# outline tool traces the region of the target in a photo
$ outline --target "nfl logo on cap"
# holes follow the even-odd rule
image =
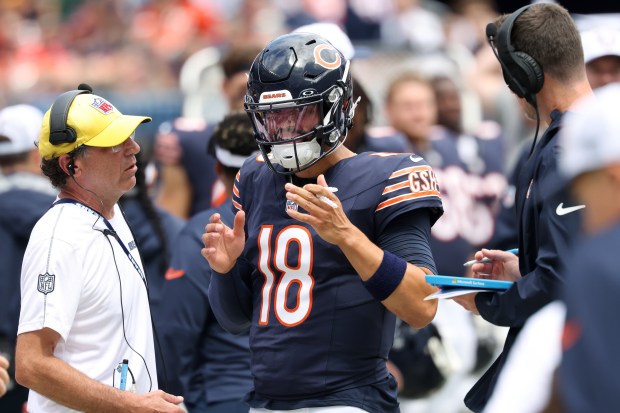
[[[113,112],[115,110],[114,109],[113,105],[108,102],[104,99],[99,97],[94,97],[92,102],[91,105],[93,107],[101,112],[106,115]]]

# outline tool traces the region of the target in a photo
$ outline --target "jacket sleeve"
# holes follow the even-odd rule
[[[250,328],[252,313],[252,295],[251,290],[244,281],[242,275],[251,273],[251,266],[241,258],[239,258],[234,268],[228,274],[222,274],[212,271],[211,280],[209,287],[208,295],[214,315],[222,328],[232,334],[240,334],[245,332]]]
[[[556,209],[562,202],[565,206],[576,205],[566,189],[558,189],[561,185],[558,179],[557,168],[547,168],[547,173],[541,173],[538,179],[539,184],[535,198],[540,204],[537,208],[539,214],[535,228],[525,228],[525,231],[535,231],[535,236],[538,241],[538,250],[533,252],[530,246],[529,253],[536,253],[535,267],[528,273],[522,274],[522,278],[515,282],[513,286],[503,293],[480,293],[476,298],[476,304],[481,316],[486,320],[498,326],[517,327],[523,325],[526,319],[545,305],[556,299],[564,280],[564,273],[563,266],[570,253],[569,245],[572,239],[580,233],[581,211],[577,211],[563,215],[558,214]]]

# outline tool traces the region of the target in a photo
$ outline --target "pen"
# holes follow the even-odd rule
[[[128,360],[124,359],[121,366],[121,374],[120,385],[119,389],[124,391],[126,388],[127,377],[128,367]]]
[[[493,261],[486,257],[481,260],[474,260],[468,261],[463,264],[463,266],[470,266],[477,263],[487,263]],[[518,255],[518,249],[515,248],[515,249],[506,250],[506,251],[515,255]]]
[[[337,204],[325,196],[323,195],[317,195],[318,199],[319,199],[327,204],[333,208],[338,208]],[[333,193],[338,191],[339,190],[335,187],[326,187],[327,190]]]

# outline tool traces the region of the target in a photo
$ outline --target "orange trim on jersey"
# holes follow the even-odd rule
[[[238,189],[236,185],[237,184],[233,184],[233,194],[238,197],[240,197],[240,194]]]
[[[232,203],[235,208],[241,211],[243,211],[243,209],[242,205],[234,200],[232,200]]]
[[[263,153],[259,154],[258,154],[255,159],[257,162],[261,162],[263,163],[265,162],[262,154]]]
[[[429,166],[425,165],[421,166],[415,166],[406,168],[399,170],[396,171],[391,174],[389,178],[390,179],[396,178],[413,172],[426,171],[431,170],[433,169]]]
[[[405,188],[409,188],[410,184],[409,181],[404,181],[399,183],[387,186],[384,190],[382,194],[382,195],[399,190]]]
[[[434,196],[440,197],[440,193],[437,191],[420,191],[422,192],[413,193],[402,195],[392,198],[380,203],[377,207],[375,211],[376,212],[393,205],[402,202],[418,198],[422,198]]]

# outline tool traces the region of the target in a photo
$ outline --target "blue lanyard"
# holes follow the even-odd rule
[[[112,235],[116,240],[119,244],[138,273],[143,282],[147,285],[147,281],[146,277],[141,268],[135,259],[131,254],[109,221],[99,213],[81,202],[72,199],[66,198],[62,198],[52,204],[52,206],[59,204],[67,204],[65,203],[73,204],[81,206],[85,208],[95,215],[99,216],[110,231],[103,231],[104,235]]]

